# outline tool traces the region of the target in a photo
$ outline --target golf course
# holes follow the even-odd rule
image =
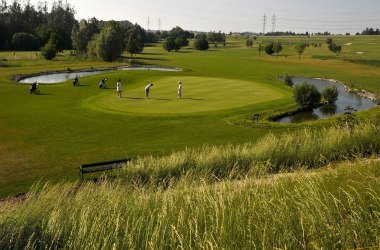
[[[378,37],[338,37],[339,42],[352,44],[345,47],[339,57],[333,56],[324,43],[321,47],[309,47],[299,61],[292,44],[303,38],[282,38],[284,43],[289,44],[279,56],[259,55],[257,49],[245,47],[243,37],[231,37],[226,47],[221,46],[207,51],[197,51],[189,47],[177,52],[165,52],[159,44],[153,44],[133,59],[135,64],[178,68],[182,71],[125,70],[109,71],[96,75],[80,78],[80,86],[73,87],[70,79],[60,84],[39,84],[40,95],[29,95],[29,84],[19,84],[11,80],[14,75],[26,75],[34,73],[119,66],[126,65],[118,62],[108,63],[90,60],[76,60],[65,52],[48,64],[37,57],[38,53],[30,52],[0,53],[2,60],[0,73],[2,94],[1,103],[5,110],[1,114],[1,176],[0,195],[5,196],[27,191],[34,182],[42,180],[59,181],[63,180],[76,181],[78,165],[86,163],[146,155],[163,155],[179,150],[207,145],[220,145],[253,142],[271,131],[277,133],[310,125],[284,125],[266,121],[265,116],[295,107],[291,89],[283,84],[277,77],[284,72],[297,76],[336,79],[356,88],[363,88],[378,94],[380,74],[376,65],[364,65],[366,61],[371,62],[380,55]],[[255,112],[263,117],[256,126],[236,126],[230,121],[247,119],[247,123]],[[118,79],[122,79],[123,97],[117,98],[116,83]],[[183,81],[183,99],[178,99],[176,95],[178,81]],[[98,89],[98,81],[108,77],[108,89]],[[144,98],[144,88],[149,83],[153,83],[149,99]],[[327,56],[327,60],[312,59],[317,56]],[[378,113],[377,108],[362,113]],[[365,54],[356,54],[360,50]],[[323,43],[323,38],[316,42]]]
[[[142,53],[133,56],[125,51],[120,60],[110,62],[74,55],[66,50],[50,61],[43,60],[38,52],[0,52],[0,190],[0,197],[5,199],[5,205],[0,206],[0,225],[7,229],[0,232],[1,246],[56,249],[61,248],[78,249],[84,244],[91,249],[169,249],[173,248],[208,249],[346,249],[379,244],[379,130],[380,110],[378,106],[380,89],[380,38],[376,36],[332,36],[343,47],[339,55],[332,53],[325,42],[326,36],[279,37],[259,36],[252,47],[245,46],[246,36],[227,35],[226,45],[210,46],[210,50],[200,51],[193,48],[193,42],[176,52],[166,52],[160,42],[148,44]],[[297,110],[292,88],[284,84],[279,77],[285,72],[294,77],[333,79],[343,83],[354,91],[364,89],[378,97],[373,108],[355,113],[355,130],[339,130],[339,116],[297,124],[272,122],[269,117]],[[29,85],[11,80],[16,76],[94,69],[114,68],[120,66],[135,66],[148,68],[144,70],[117,70],[103,71],[98,74],[79,78],[79,86],[73,86],[71,78],[59,83],[38,85],[39,94],[29,94]],[[122,169],[104,175],[104,182],[92,182],[89,177],[83,184],[79,184],[78,167],[83,164],[129,158],[133,160]],[[284,48],[277,56],[259,52],[258,45],[280,40]],[[310,44],[300,57],[294,48],[299,41]],[[122,97],[117,96],[116,81],[122,81]],[[177,98],[178,81],[182,82],[182,98]],[[6,202],[17,195],[26,202]],[[108,79],[106,88],[99,88],[98,84],[104,78]],[[149,83],[153,84],[146,99],[144,89]],[[253,114],[260,114],[259,121],[252,121]],[[177,70],[148,70],[152,67]]]

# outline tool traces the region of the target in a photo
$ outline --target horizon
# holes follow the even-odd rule
[[[159,1],[147,0],[136,2],[117,0],[110,0],[106,2],[101,0],[63,0],[62,3],[68,3],[76,12],[75,19],[80,20],[94,17],[100,20],[126,20],[138,24],[146,30],[169,30],[178,25],[185,30],[206,32],[215,31],[238,33],[244,32],[263,33],[264,29],[264,14],[266,18],[265,33],[274,31],[285,32],[289,31],[297,33],[322,33],[326,31],[332,34],[360,33],[367,28],[379,28],[380,18],[377,12],[380,8],[380,0],[364,0],[359,2],[352,0],[321,0],[317,1],[305,0],[292,0],[263,2],[244,0],[212,0],[206,1],[196,0],[189,2],[177,2],[173,0],[163,0]],[[37,7],[39,0],[31,0],[30,3]],[[50,10],[53,1],[47,1]]]

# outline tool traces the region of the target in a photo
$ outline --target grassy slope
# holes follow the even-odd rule
[[[120,110],[123,106],[114,107],[114,102],[118,101],[114,88],[103,91],[96,89],[97,83],[102,76],[95,76],[81,79],[84,85],[88,86],[73,88],[70,83],[50,86],[41,86],[42,96],[32,96],[28,95],[28,87],[10,83],[11,76],[15,74],[53,70],[57,70],[119,65],[120,63],[107,63],[76,60],[60,58],[48,64],[39,60],[31,60],[33,55],[26,55],[29,60],[23,60],[22,56],[16,58],[11,54],[0,54],[9,60],[1,63],[7,67],[0,67],[0,85],[2,96],[0,103],[4,110],[0,115],[0,196],[25,191],[35,181],[41,178],[56,180],[76,178],[78,164],[122,157],[127,155],[164,154],[188,147],[197,147],[204,144],[242,143],[256,140],[268,132],[268,127],[258,126],[250,129],[228,125],[224,120],[231,115],[240,115],[273,110],[292,104],[290,89],[284,88],[275,77],[285,71],[293,75],[298,75],[333,78],[372,90],[379,91],[378,81],[380,77],[379,68],[333,60],[315,60],[310,57],[316,54],[331,55],[324,44],[322,48],[308,48],[300,61],[291,44],[285,48],[278,58],[263,55],[259,58],[256,49],[241,47],[242,40],[233,40],[226,48],[219,48],[203,52],[186,49],[178,53],[168,53],[157,47],[146,47],[145,53],[134,59],[140,63],[184,68],[185,72],[120,72],[108,74],[111,84],[121,77],[125,94],[136,92],[149,81],[159,79],[197,77],[236,79],[240,82],[244,81],[271,85],[271,89],[286,95],[274,102],[263,102],[258,105],[251,105],[224,110],[215,110],[215,102],[207,112],[188,115],[143,115],[121,114]],[[375,41],[363,39],[357,41],[359,50],[369,48],[371,53],[360,55],[370,59],[380,53],[375,46],[368,46]],[[102,100],[104,98],[101,112],[96,108],[87,108],[92,99]],[[357,54],[344,54],[344,56],[358,58]],[[292,126],[280,126],[278,132]]]
[[[68,184],[37,186],[38,192],[30,193],[26,201],[21,203],[3,203],[0,207],[0,247],[5,249],[12,248],[28,249],[51,248],[63,248],[76,249],[86,247],[97,249],[148,249],[181,248],[202,249],[206,248],[245,249],[349,249],[378,246],[380,225],[379,209],[380,205],[379,192],[380,162],[376,160],[363,160],[335,165],[315,171],[302,171],[292,174],[282,174],[262,179],[248,178],[238,181],[223,181],[214,185],[209,185],[202,182],[194,184],[185,180],[177,186],[164,190],[148,187],[143,188],[129,187],[117,182],[87,183],[79,188]]]

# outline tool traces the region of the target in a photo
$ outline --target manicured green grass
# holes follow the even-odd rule
[[[197,77],[184,76],[179,78],[180,77],[167,77],[155,80],[154,85],[151,89],[148,100],[144,96],[144,91],[145,85],[142,85],[137,88],[130,89],[126,89],[123,94],[123,98],[115,98],[115,91],[111,92],[107,91],[101,95],[93,96],[84,101],[85,105],[101,111],[107,111],[108,110],[120,113],[155,114],[184,114],[200,112],[222,110],[251,105],[260,105],[264,102],[273,102],[284,97],[286,92],[265,84],[232,79]],[[183,90],[182,100],[177,98],[177,81],[182,80]]]
[[[181,72],[121,71],[81,78],[82,87],[73,87],[70,82],[48,86],[40,85],[41,95],[29,95],[28,86],[11,83],[12,75],[48,71],[125,65],[124,61],[109,63],[74,57],[64,53],[50,62],[31,57],[34,52],[16,53],[17,58],[10,52],[0,52],[0,58],[6,58],[1,62],[0,71],[1,106],[3,110],[0,115],[0,197],[25,191],[38,179],[56,181],[77,179],[77,168],[79,164],[122,158],[128,155],[134,158],[140,155],[163,155],[186,148],[197,148],[203,145],[215,145],[238,144],[257,141],[271,130],[277,134],[300,126],[282,125],[234,126],[229,121],[232,117],[249,116],[254,113],[268,114],[293,105],[291,90],[276,78],[285,71],[291,75],[330,78],[338,79],[349,84],[376,92],[380,92],[380,72],[377,67],[347,62],[339,59],[360,58],[374,59],[380,53],[374,39],[353,37],[352,48],[357,48],[351,52],[343,52],[338,58],[331,60],[312,59],[313,55],[331,55],[325,44],[320,48],[308,48],[299,61],[292,44],[299,38],[279,38],[290,43],[278,57],[262,54],[260,58],[256,48],[245,48],[243,39],[230,38],[226,48],[220,46],[209,51],[196,51],[187,47],[177,53],[164,51],[160,45],[145,48],[145,52],[133,59],[138,64],[177,67],[185,70]],[[184,97],[193,99],[176,100],[177,80],[184,81]],[[150,100],[138,99],[144,97],[144,86],[150,82],[154,82]],[[123,83],[123,95],[128,98],[118,99],[115,87],[119,77]],[[109,78],[109,89],[98,89],[97,84],[104,76]],[[367,49],[368,53],[359,55],[354,51]],[[343,41],[348,43],[352,37],[342,37]]]

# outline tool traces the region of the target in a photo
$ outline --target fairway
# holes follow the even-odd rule
[[[228,109],[265,102],[276,100],[283,97],[283,93],[267,84],[234,79],[198,77],[166,77],[153,82],[154,86],[151,89],[149,99],[144,98],[144,84],[137,88],[123,90],[123,98],[118,98],[115,91],[106,91],[98,95],[87,98],[83,103],[87,107],[103,111],[110,111],[124,113],[167,114],[181,114]],[[182,99],[177,99],[177,88],[179,79],[183,84],[183,90]]]

